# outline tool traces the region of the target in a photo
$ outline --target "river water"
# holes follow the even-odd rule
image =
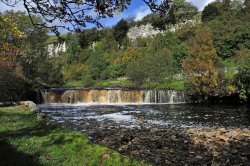
[[[244,129],[245,128],[250,129],[250,109],[245,106],[238,107],[227,105],[207,105],[185,104],[164,104],[142,105],[105,105],[83,104],[43,104],[39,106],[39,110],[43,113],[45,113],[50,120],[59,123],[67,124],[74,129],[81,131],[82,128],[86,128],[86,125],[93,125],[97,122],[101,122],[112,125],[118,125],[127,128],[132,128],[141,126],[146,127],[158,126],[163,127],[188,128],[240,128]]]

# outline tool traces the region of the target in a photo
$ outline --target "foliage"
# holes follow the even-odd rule
[[[216,1],[217,2],[213,2],[207,5],[202,12],[202,21],[204,22],[209,21],[215,18],[220,15],[220,9],[222,8],[223,4],[224,3],[220,2]]]
[[[241,49],[238,55],[238,72],[235,77],[235,81],[238,88],[239,89],[241,98],[245,100],[247,99],[247,95],[249,95],[250,93],[250,59],[250,49]]]
[[[82,31],[79,36],[79,42],[82,49],[85,49],[95,42],[99,40],[100,36],[100,35],[96,28],[91,28],[93,29],[87,29]]]
[[[155,52],[154,56],[152,56],[151,52],[148,51],[145,56],[138,57],[132,61],[128,64],[127,72],[127,76],[137,85],[135,86],[141,86],[145,81],[160,82],[166,79],[166,78],[171,80],[171,78],[174,72],[175,72],[174,67],[174,61],[172,56],[168,49],[160,49]]]
[[[74,63],[78,62],[79,58],[79,55],[81,51],[81,48],[79,44],[79,40],[78,35],[75,35],[71,33],[68,33],[66,37],[67,49],[65,53],[63,55],[65,58],[67,63],[71,64]]]
[[[130,27],[139,26],[143,25],[150,24],[156,29],[165,30],[166,28],[167,21],[166,17],[163,16],[157,13],[153,13],[149,14],[143,18],[142,19],[142,20],[135,22],[130,23]]]
[[[243,21],[236,17],[231,15],[229,13],[227,14],[222,16],[214,20],[207,24],[213,29],[214,46],[215,45],[218,55],[224,59],[235,56],[236,51],[240,49],[242,47],[250,48],[250,31],[248,27],[250,26],[250,23],[248,22]]]
[[[169,23],[173,24],[180,23],[184,21],[193,19],[193,18],[198,12],[198,8],[190,3],[185,1],[186,0],[174,0],[172,5],[169,11],[168,20]]]
[[[114,30],[113,35],[116,41],[121,45],[123,41],[126,36],[129,29],[129,26],[126,20],[122,19],[121,19],[114,28]]]
[[[82,64],[66,64],[62,67],[62,71],[63,77],[65,81],[80,80],[82,79],[84,74],[85,68],[86,67]]]
[[[0,109],[0,147],[1,145],[0,154],[4,159],[0,161],[0,165],[25,165],[29,166],[36,165],[87,165],[111,165],[109,166],[122,165],[126,166],[146,165],[145,163],[141,163],[130,158],[121,156],[120,154],[103,146],[91,143],[86,136],[80,133],[70,131],[66,129],[58,128],[54,126],[46,125],[44,121],[39,118],[29,109],[21,107],[15,107],[17,108]]]
[[[147,71],[145,70],[147,66],[145,65],[147,64],[143,63],[143,59],[141,58],[136,58],[136,59],[130,62],[127,67],[127,75],[130,79],[131,80],[135,83],[137,87],[139,87],[146,81],[147,77]]]
[[[15,75],[14,74],[0,68],[0,91],[1,93],[0,98],[0,102],[17,101],[25,99],[27,95],[28,89],[28,84],[21,78]]]
[[[6,69],[10,71],[12,71],[16,69],[18,65],[17,63],[17,59],[20,51],[20,46],[18,46],[17,41],[18,40],[22,39],[25,37],[23,32],[20,31],[19,28],[12,18],[7,17],[6,15],[0,14],[0,37],[1,35],[0,42],[0,67]]]
[[[41,3],[36,1],[34,3],[30,3],[30,1],[26,0],[22,0],[22,3],[28,14],[30,15],[34,14],[42,17],[48,23],[37,23],[33,21],[36,27],[45,27],[49,29],[53,32],[59,37],[59,28],[64,28],[69,30],[73,28],[73,29],[78,30],[83,27],[86,27],[88,23],[94,24],[99,27],[102,27],[98,19],[112,17],[118,12],[122,12],[130,4],[131,0],[121,0],[99,1],[101,0],[95,1],[91,0],[79,1],[75,1],[73,2],[70,0],[46,2]],[[149,6],[152,11],[161,13],[163,15],[167,14],[171,4],[171,0],[165,0],[161,2],[157,2],[156,0],[143,0],[144,3]],[[13,7],[17,7],[18,4],[8,0],[1,0],[1,2],[9,6]],[[71,27],[56,24],[58,21],[66,24],[70,23]]]
[[[211,29],[207,27],[204,27],[197,30],[196,34],[195,39],[189,50],[189,54],[185,60],[184,58],[183,65],[183,69],[187,75],[187,78],[194,87],[196,92],[208,95],[209,94],[214,94],[217,86],[219,85],[218,74],[218,70],[215,65],[216,63],[217,57],[215,48],[213,47],[212,40]]]
[[[108,65],[108,63],[101,52],[96,51],[96,52],[93,53],[86,62],[86,63],[88,66],[87,70],[87,74],[94,80],[105,79],[104,72],[106,69]]]

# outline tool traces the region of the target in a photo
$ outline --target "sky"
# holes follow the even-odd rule
[[[120,19],[125,18],[134,17],[136,21],[137,20],[140,20],[145,16],[151,13],[151,12],[148,6],[141,0],[132,0],[130,5],[127,10],[126,10],[122,13],[120,15],[116,15],[112,18],[106,19],[101,20],[101,23],[105,26],[111,26],[116,24]],[[186,1],[191,3],[196,6],[197,6],[200,11],[204,9],[205,6],[215,0],[186,0]]]
[[[151,13],[151,12],[148,6],[141,0],[132,0],[131,3],[131,4],[124,12],[117,14],[115,14],[113,18],[102,19],[100,20],[101,24],[105,27],[110,27],[114,25],[120,20],[123,18],[127,18],[134,17],[136,21],[137,20],[140,20],[145,16]],[[200,11],[209,3],[215,0],[186,0],[186,1],[191,3],[196,6],[197,6]],[[0,12],[2,12],[6,10],[10,10],[12,9],[17,11],[18,10],[25,10],[24,5],[23,7],[22,3],[17,4],[15,8],[4,5],[1,1],[0,3]],[[88,25],[87,29],[88,28],[93,27],[93,25]],[[62,24],[58,21],[53,24]],[[62,30],[61,33],[66,33],[66,31]]]

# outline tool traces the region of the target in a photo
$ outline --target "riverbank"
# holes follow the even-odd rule
[[[139,160],[161,166],[164,165],[168,166],[175,165],[210,165],[214,166],[235,165],[249,166],[250,160],[250,139],[249,131],[235,130],[208,129],[203,131],[193,130],[182,131],[172,128],[167,129],[165,128],[151,127],[153,128],[129,129],[115,129],[115,130],[103,133],[100,132],[92,135],[96,142],[112,148],[123,154],[128,154]]]
[[[145,164],[135,161],[103,146],[89,142],[88,138],[80,133],[71,131],[52,125],[47,125],[42,119],[37,117],[29,108],[18,106],[14,107],[10,107],[0,108],[0,148],[0,165],[10,166],[15,165],[23,166],[55,165],[145,165]]]
[[[213,165],[249,165],[250,161],[250,137],[248,109],[244,107],[239,109],[228,107],[211,107],[206,106],[200,107],[197,105],[163,105],[115,106],[81,105],[83,106],[58,104],[60,105],[40,105],[39,108],[46,116],[47,121],[63,125],[72,130],[76,130],[85,134],[94,142],[108,147],[122,154],[130,156],[140,161],[154,165]]]

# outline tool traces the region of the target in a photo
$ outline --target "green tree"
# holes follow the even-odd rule
[[[115,39],[119,44],[120,45],[121,45],[123,41],[126,36],[129,29],[129,26],[126,20],[122,19],[121,19],[114,28],[114,30],[113,35]]]
[[[191,4],[192,3],[187,2],[184,0],[174,0],[172,5],[169,11],[168,21],[172,24],[180,23],[181,22],[188,20],[193,19],[193,18],[198,12],[198,8]]]
[[[82,49],[85,49],[95,42],[99,40],[100,36],[100,35],[96,28],[91,28],[93,29],[87,29],[82,31],[79,36],[79,42]]]
[[[155,53],[153,57],[152,54],[147,54],[144,58],[142,62],[143,63],[145,63],[145,71],[147,72],[147,76],[149,80],[149,81],[158,82],[164,81],[165,79],[170,80],[172,80],[172,76],[176,71],[175,65],[176,67],[175,61],[171,53],[168,49],[165,48],[161,49],[160,49],[156,52]]]
[[[81,51],[81,47],[79,43],[79,41],[78,34],[76,34],[68,33],[66,37],[66,42],[67,48],[65,53],[63,53],[64,58],[65,56],[66,63],[71,64],[75,63],[79,61],[79,56],[81,55],[79,55]]]
[[[220,10],[222,9],[223,5],[223,3],[221,2],[215,1],[217,2],[213,2],[207,5],[202,12],[202,21],[204,22],[209,21],[215,18],[220,15]]]
[[[97,51],[93,53],[89,58],[86,63],[88,66],[88,75],[90,75],[93,80],[98,80],[103,79],[103,75],[102,75],[107,68],[108,64],[108,63],[104,57],[103,58],[103,54],[104,53]]]
[[[174,58],[173,58],[171,53],[168,49],[164,48],[158,50],[153,54],[150,53],[152,52],[146,51],[144,55],[136,57],[131,61],[129,63],[127,67],[127,75],[138,87],[142,85],[144,83],[149,81],[152,82],[161,82],[167,80],[171,80],[173,75],[176,71],[175,66],[176,66]]]
[[[197,30],[193,44],[190,47],[188,56],[184,59],[182,66],[183,66],[183,71],[187,74],[187,78],[188,80],[194,87],[195,92],[204,94],[205,95],[214,94],[216,91],[216,89],[219,84],[218,76],[219,74],[215,64],[217,63],[217,56],[215,48],[213,47],[211,29],[207,27],[204,27]]]
[[[240,95],[241,99],[246,100],[247,100],[247,97],[250,93],[250,49],[244,49],[246,48],[239,50],[239,54],[237,58],[238,62],[237,64],[238,68],[238,72],[235,77],[235,81],[237,86],[240,93]]]

